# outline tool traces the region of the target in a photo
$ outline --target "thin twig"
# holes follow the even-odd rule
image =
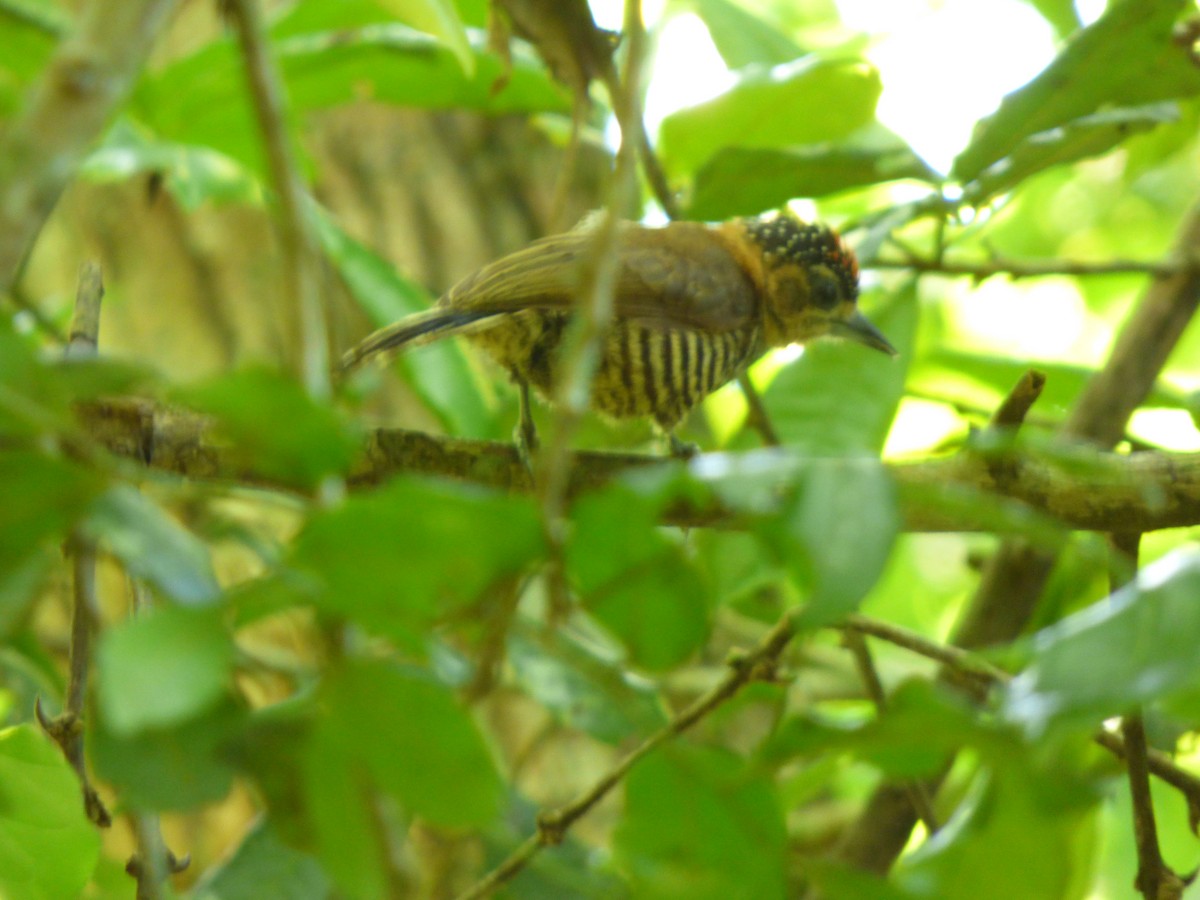
[[[913,255],[902,259],[875,259],[859,261],[863,269],[887,270],[892,269],[956,276],[965,276],[979,282],[995,276],[1004,276],[1014,280],[1025,278],[1055,276],[1093,276],[1135,274],[1165,277],[1196,270],[1196,263],[1166,261],[1146,261],[1119,259],[1091,262],[1060,259],[1038,260],[1022,260],[995,258],[979,262],[930,258]]]
[[[641,16],[640,0],[627,0],[624,26],[628,50],[622,86],[626,100],[620,105],[627,117],[620,122],[622,135],[606,204],[593,233],[583,265],[582,287],[579,294],[580,309],[567,333],[561,355],[564,362],[555,393],[557,411],[549,440],[536,458],[534,467],[548,549],[548,574],[552,604],[560,610],[566,605],[562,568],[565,538],[562,523],[571,466],[569,447],[573,435],[588,406],[591,385],[614,312],[614,297],[619,266],[618,251],[619,222],[636,194],[636,128],[631,118],[641,112],[638,101],[643,65],[644,28]]]
[[[759,393],[747,372],[743,372],[738,377],[738,382],[748,407],[747,425],[758,432],[764,444],[768,446],[779,446],[781,442]]]
[[[1024,421],[1027,414],[1042,392],[1046,381],[1045,374],[1035,369],[1031,369],[1024,373],[990,419],[989,429],[1017,429]]]
[[[259,0],[231,0],[230,9],[237,31],[259,126],[262,132],[272,179],[279,206],[278,224],[285,268],[285,289],[289,296],[296,297],[300,324],[301,380],[313,398],[327,398],[330,393],[329,347],[326,314],[320,290],[317,244],[304,214],[306,195],[287,125],[287,103],[282,79],[268,47]]]
[[[73,537],[67,548],[72,564],[72,599],[68,681],[62,714],[52,719],[46,717],[38,700],[35,704],[35,715],[45,731],[59,746],[79,778],[87,817],[99,827],[111,826],[111,816],[88,778],[83,740],[91,656],[91,641],[95,612],[98,608],[96,596],[96,546],[92,538],[79,534]],[[64,352],[67,357],[93,357],[98,345],[100,307],[104,292],[99,265],[88,261],[80,269],[69,343]]]
[[[876,710],[878,716],[882,717],[887,712],[887,700],[885,692],[866,640],[861,632],[852,628],[847,628],[842,631],[843,642],[853,657],[861,680]],[[926,784],[918,780],[909,780],[904,783],[911,803],[930,834],[936,833],[940,828]]]
[[[526,839],[498,866],[457,899],[478,900],[488,896],[522,870],[542,848],[561,843],[570,827],[599,803],[609,792],[621,782],[636,763],[662,744],[686,730],[733,697],[745,685],[756,680],[773,681],[779,658],[795,633],[793,615],[787,614],[776,623],[752,651],[730,658],[728,672],[719,683],[674,717],[594,783],[592,787],[567,805],[538,816],[538,831]]]

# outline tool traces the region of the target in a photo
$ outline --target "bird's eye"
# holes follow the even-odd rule
[[[841,294],[837,280],[829,273],[816,269],[811,274],[812,300],[817,307],[824,310],[831,310],[840,302]]]

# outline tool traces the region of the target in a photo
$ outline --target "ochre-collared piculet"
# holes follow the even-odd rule
[[[614,316],[592,385],[591,408],[614,418],[650,416],[668,435],[704,397],[741,373],[767,350],[832,334],[894,355],[887,339],[857,310],[858,272],[856,258],[829,226],[802,222],[788,212],[711,224],[678,221],[659,228],[621,222],[618,234],[619,263],[614,296]],[[586,224],[566,233],[547,237],[479,269],[453,286],[431,310],[411,315],[370,335],[341,358],[344,372],[380,352],[409,348],[452,335],[464,335],[508,371],[520,389],[522,404],[518,439],[529,451],[536,441],[527,399],[530,385],[546,398],[553,397],[559,348],[575,305],[583,258],[587,255],[592,231]]]

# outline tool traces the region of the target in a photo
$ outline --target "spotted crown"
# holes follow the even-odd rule
[[[782,212],[745,220],[748,231],[761,249],[769,265],[789,263],[804,265],[824,264],[834,271],[842,281],[847,297],[857,297],[859,272],[856,257],[842,242],[838,234],[832,229],[820,223],[805,223],[789,213]]]

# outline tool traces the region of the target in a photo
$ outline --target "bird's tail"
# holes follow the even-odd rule
[[[446,337],[477,331],[484,321],[498,314],[492,311],[470,310],[457,310],[435,307],[426,311],[410,315],[373,333],[343,355],[340,362],[340,371],[344,374],[356,368],[369,358],[381,353],[415,348]]]

